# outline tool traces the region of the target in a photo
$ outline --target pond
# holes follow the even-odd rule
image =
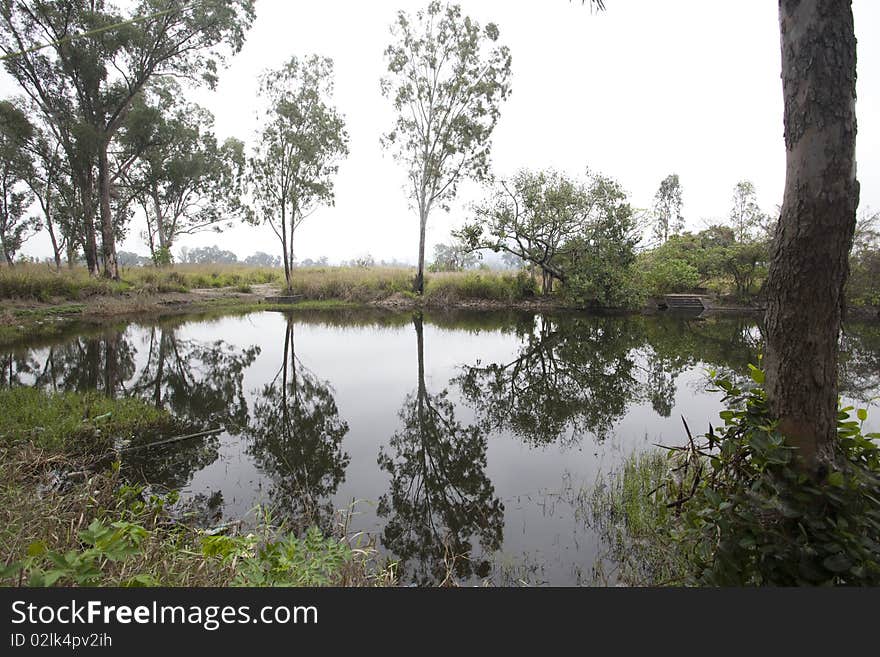
[[[213,434],[131,453],[124,461],[126,473],[159,487],[177,489],[201,507],[208,525],[250,519],[257,504],[273,510],[274,517],[308,521],[329,530],[340,509],[350,509],[348,531],[367,531],[382,552],[399,561],[403,583],[434,584],[450,575],[465,583],[576,585],[597,583],[594,568],[604,551],[584,502],[599,476],[612,474],[628,454],[659,444],[680,444],[684,441],[683,416],[695,433],[717,423],[721,395],[707,391],[709,369],[742,378],[759,350],[760,332],[753,319],[732,317],[549,315],[513,312],[400,313],[388,311],[298,311],[290,313],[261,312],[212,318],[175,318],[101,327],[76,326],[63,335],[15,347],[3,356],[3,384],[40,386],[49,390],[99,390],[111,396],[135,395],[167,409],[198,431],[216,429]],[[865,403],[880,391],[880,325],[854,323],[843,336],[842,395]]]

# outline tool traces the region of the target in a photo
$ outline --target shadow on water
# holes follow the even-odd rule
[[[123,466],[132,478],[179,490],[207,510],[205,523],[245,515],[256,503],[269,504],[276,515],[299,526],[307,522],[328,529],[335,511],[357,498],[373,501],[353,527],[373,533],[390,556],[399,559],[402,580],[421,584],[504,579],[500,564],[538,564],[546,582],[572,584],[595,556],[594,536],[577,534],[575,515],[546,501],[560,498],[561,488],[589,485],[599,472],[614,468],[621,456],[657,441],[679,441],[682,414],[695,426],[717,419],[718,396],[706,392],[709,368],[742,378],[760,351],[760,331],[752,319],[730,317],[600,316],[574,313],[450,312],[410,313],[348,310],[238,315],[209,319],[177,318],[100,327],[76,327],[54,338],[20,343],[0,356],[2,386],[37,386],[50,391],[95,390],[113,398],[133,395],[168,411],[194,432],[216,428],[218,432],[166,446],[126,452]],[[841,395],[865,403],[880,393],[880,324],[848,324],[841,340]]]

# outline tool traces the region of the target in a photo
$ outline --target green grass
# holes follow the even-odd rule
[[[468,300],[515,301],[536,295],[534,281],[524,273],[515,273],[483,271],[473,272],[464,272],[434,274],[428,276],[425,289],[425,297],[427,302],[452,302]]]
[[[81,314],[87,307],[83,304],[66,304],[68,305],[54,306],[46,308],[19,309],[14,311],[14,316],[19,317],[33,318],[44,317],[57,317]]]
[[[296,534],[262,516],[248,532],[210,533],[190,523],[197,510],[177,503],[177,494],[148,495],[144,487],[123,482],[118,466],[102,472],[89,471],[82,462],[32,448],[30,444],[0,449],[0,585],[61,586],[388,586],[395,584],[394,567],[382,561],[372,544],[342,534],[343,524],[335,534],[326,536],[314,528]],[[78,483],[61,487],[44,487],[47,472],[74,473]]]
[[[95,296],[117,296],[128,293],[140,294],[153,293],[186,292],[196,288],[235,288],[239,291],[250,292],[250,286],[258,284],[272,284],[280,286],[283,279],[283,271],[275,269],[230,265],[178,265],[172,268],[158,268],[148,267],[126,268],[121,271],[121,281],[90,277],[84,268],[64,269],[57,273],[41,266],[22,264],[12,268],[0,267],[0,298],[47,302],[60,300],[73,301],[83,300]]]
[[[96,392],[86,393],[65,392],[61,393],[47,393],[35,388],[17,387],[0,390],[0,443],[9,445],[25,442],[33,443],[37,448],[70,453],[80,453],[109,449],[114,437],[127,437],[149,431],[164,431],[174,425],[173,418],[166,412],[140,400],[128,398],[112,400]]]
[[[381,562],[373,545],[357,536],[347,535],[345,515],[330,536],[312,528],[305,532],[292,531],[261,512],[247,532],[207,533],[193,519],[205,516],[193,505],[178,505],[176,493],[148,494],[146,486],[124,481],[120,462],[103,469],[98,459],[115,437],[164,431],[177,424],[168,413],[134,399],[111,400],[96,393],[49,393],[24,387],[0,390],[0,585],[61,586],[323,586],[379,586],[395,584],[393,565]]]
[[[674,512],[667,507],[660,491],[668,481],[669,459],[665,452],[651,450],[630,455],[620,470],[607,479],[601,478],[586,497],[592,526],[598,533],[605,551],[596,568],[598,574],[607,573],[620,583],[636,586],[678,585],[684,580],[688,567],[687,560],[670,536],[670,529],[674,522]]]

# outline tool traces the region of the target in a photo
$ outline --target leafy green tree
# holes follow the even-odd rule
[[[40,224],[47,229],[57,270],[61,269],[62,254],[76,238],[77,226],[71,201],[74,193],[69,171],[63,155],[62,144],[50,127],[41,118],[39,110],[25,99],[20,99],[15,103],[26,116],[28,137],[21,142],[22,156],[30,161],[23,171],[24,180],[41,210]]]
[[[765,216],[758,205],[756,193],[754,186],[750,181],[746,180],[736,183],[732,199],[732,205],[729,215],[729,222],[735,232],[737,241],[745,242],[752,238],[756,237],[756,233],[765,222]]]
[[[633,248],[638,239],[634,214],[623,190],[617,182],[599,174],[589,173],[586,182],[553,170],[537,171],[522,170],[510,179],[496,182],[486,199],[474,205],[474,220],[452,234],[468,250],[488,250],[510,254],[541,270],[543,295],[550,294],[556,279],[568,287],[571,273],[578,270],[578,296],[593,295],[593,300],[612,301],[609,296],[610,288],[621,282],[633,259]]]
[[[433,261],[429,268],[432,271],[461,271],[475,266],[478,259],[476,254],[469,251],[461,245],[456,243],[446,244],[435,244]]]
[[[45,107],[48,120],[57,122],[59,132],[67,135],[69,157],[85,159],[89,172],[83,184],[90,183],[92,165],[96,167],[104,276],[118,278],[116,255],[116,219],[111,200],[117,175],[111,168],[110,148],[135,99],[150,80],[167,75],[214,86],[218,67],[228,54],[239,51],[255,15],[253,0],[205,0],[196,4],[183,0],[140,0],[126,13],[102,0],[70,0],[61,4],[31,0],[3,5],[4,36],[0,40],[7,69],[33,100]],[[81,198],[93,200],[94,188],[81,189]],[[70,38],[82,32],[90,32],[87,38]],[[46,40],[51,48],[41,48]]]
[[[509,94],[511,57],[507,47],[496,45],[500,32],[493,22],[482,28],[477,22],[462,14],[461,7],[433,1],[413,17],[401,11],[391,30],[394,41],[385,51],[389,74],[381,83],[382,93],[392,101],[397,117],[394,128],[383,137],[383,143],[406,168],[411,200],[418,210],[420,235],[417,273],[413,288],[420,294],[424,292],[425,243],[427,221],[432,207],[448,208],[463,178],[486,179],[489,169],[490,138],[500,115],[500,106]]]
[[[565,282],[566,276],[562,261],[576,240],[586,235],[593,203],[589,188],[583,182],[553,170],[543,171],[521,170],[509,180],[500,180],[495,183],[486,199],[474,205],[474,220],[452,234],[467,249],[473,251],[484,249],[511,254],[540,269],[542,276],[542,294],[550,294],[554,280]]]
[[[768,258],[768,249],[766,244],[753,241],[748,241],[743,243],[737,243],[723,249],[721,256],[721,267],[723,271],[732,277],[736,288],[736,294],[742,300],[747,300],[751,297],[757,278],[766,272],[766,265]]]
[[[653,212],[655,221],[654,234],[662,243],[667,241],[670,236],[680,233],[684,227],[684,219],[682,215],[682,190],[678,174],[670,174],[661,183],[655,195]]]
[[[577,238],[565,245],[566,254],[563,258],[563,268],[568,274],[564,294],[583,305],[597,305],[601,307],[619,307],[637,306],[643,301],[635,283],[633,268],[636,258],[635,248],[641,239],[641,227],[622,187],[613,179],[596,175],[592,180],[589,191],[593,206],[585,235]]]
[[[646,292],[653,295],[661,295],[691,291],[700,284],[701,280],[700,272],[686,260],[675,257],[657,257],[657,254],[652,254],[652,258],[643,260],[644,266],[641,270],[640,277]]]
[[[32,174],[33,164],[26,146],[33,136],[33,127],[20,109],[8,101],[1,101],[0,106],[0,246],[8,266],[14,266],[14,257],[25,241],[37,231],[40,225],[39,218],[27,216],[28,210],[34,199],[34,195],[26,185]]]
[[[159,261],[162,254],[169,254],[178,237],[209,230],[220,233],[240,211],[245,162],[244,144],[236,139],[229,139],[219,145],[213,131],[214,116],[205,109],[182,100],[182,89],[175,82],[164,81],[151,86],[134,101],[126,122],[125,138],[126,156],[135,159],[123,178],[132,195],[140,204],[146,218],[148,244],[155,261]]]
[[[301,223],[321,205],[334,203],[333,176],[337,173],[339,160],[348,154],[348,138],[342,117],[332,105],[333,81],[333,61],[327,58],[312,56],[303,60],[293,57],[279,70],[265,72],[260,79],[260,95],[267,103],[256,151],[249,163],[249,184],[258,207],[251,211],[251,221],[268,223],[281,243],[287,288],[292,286],[291,274],[294,261],[294,233]]]

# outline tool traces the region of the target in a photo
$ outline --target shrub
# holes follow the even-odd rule
[[[788,445],[769,414],[761,369],[750,367],[755,384],[744,390],[724,379],[715,379],[728,407],[721,415],[725,425],[716,433],[712,428],[699,442],[692,439],[686,447],[672,448],[666,458],[654,453],[628,464],[617,487],[595,494],[594,512],[607,507],[618,511],[618,522],[600,532],[629,583],[644,584],[670,583],[713,586],[772,585],[880,585],[880,451],[876,443],[880,434],[862,432],[867,413],[864,409],[840,408],[835,465],[822,481],[815,481],[799,467],[795,449]],[[658,582],[658,574],[672,578]]]
[[[660,258],[646,262],[641,274],[642,285],[647,293],[653,295],[661,295],[689,291],[698,286],[700,282],[700,275],[697,269],[683,260],[675,258]]]
[[[751,367],[756,386],[744,391],[723,379],[715,379],[729,408],[720,415],[726,424],[716,437],[707,434],[705,448],[718,447],[707,457],[691,448],[688,455],[698,468],[703,465],[705,476],[695,476],[693,496],[682,503],[684,511],[675,539],[687,548],[691,563],[692,582],[711,585],[777,585],[880,584],[880,450],[875,442],[880,435],[861,433],[867,413],[863,408],[856,411],[856,419],[851,418],[852,406],[839,410],[836,462],[823,481],[814,481],[798,466],[795,449],[789,446],[770,417],[761,370]]]

